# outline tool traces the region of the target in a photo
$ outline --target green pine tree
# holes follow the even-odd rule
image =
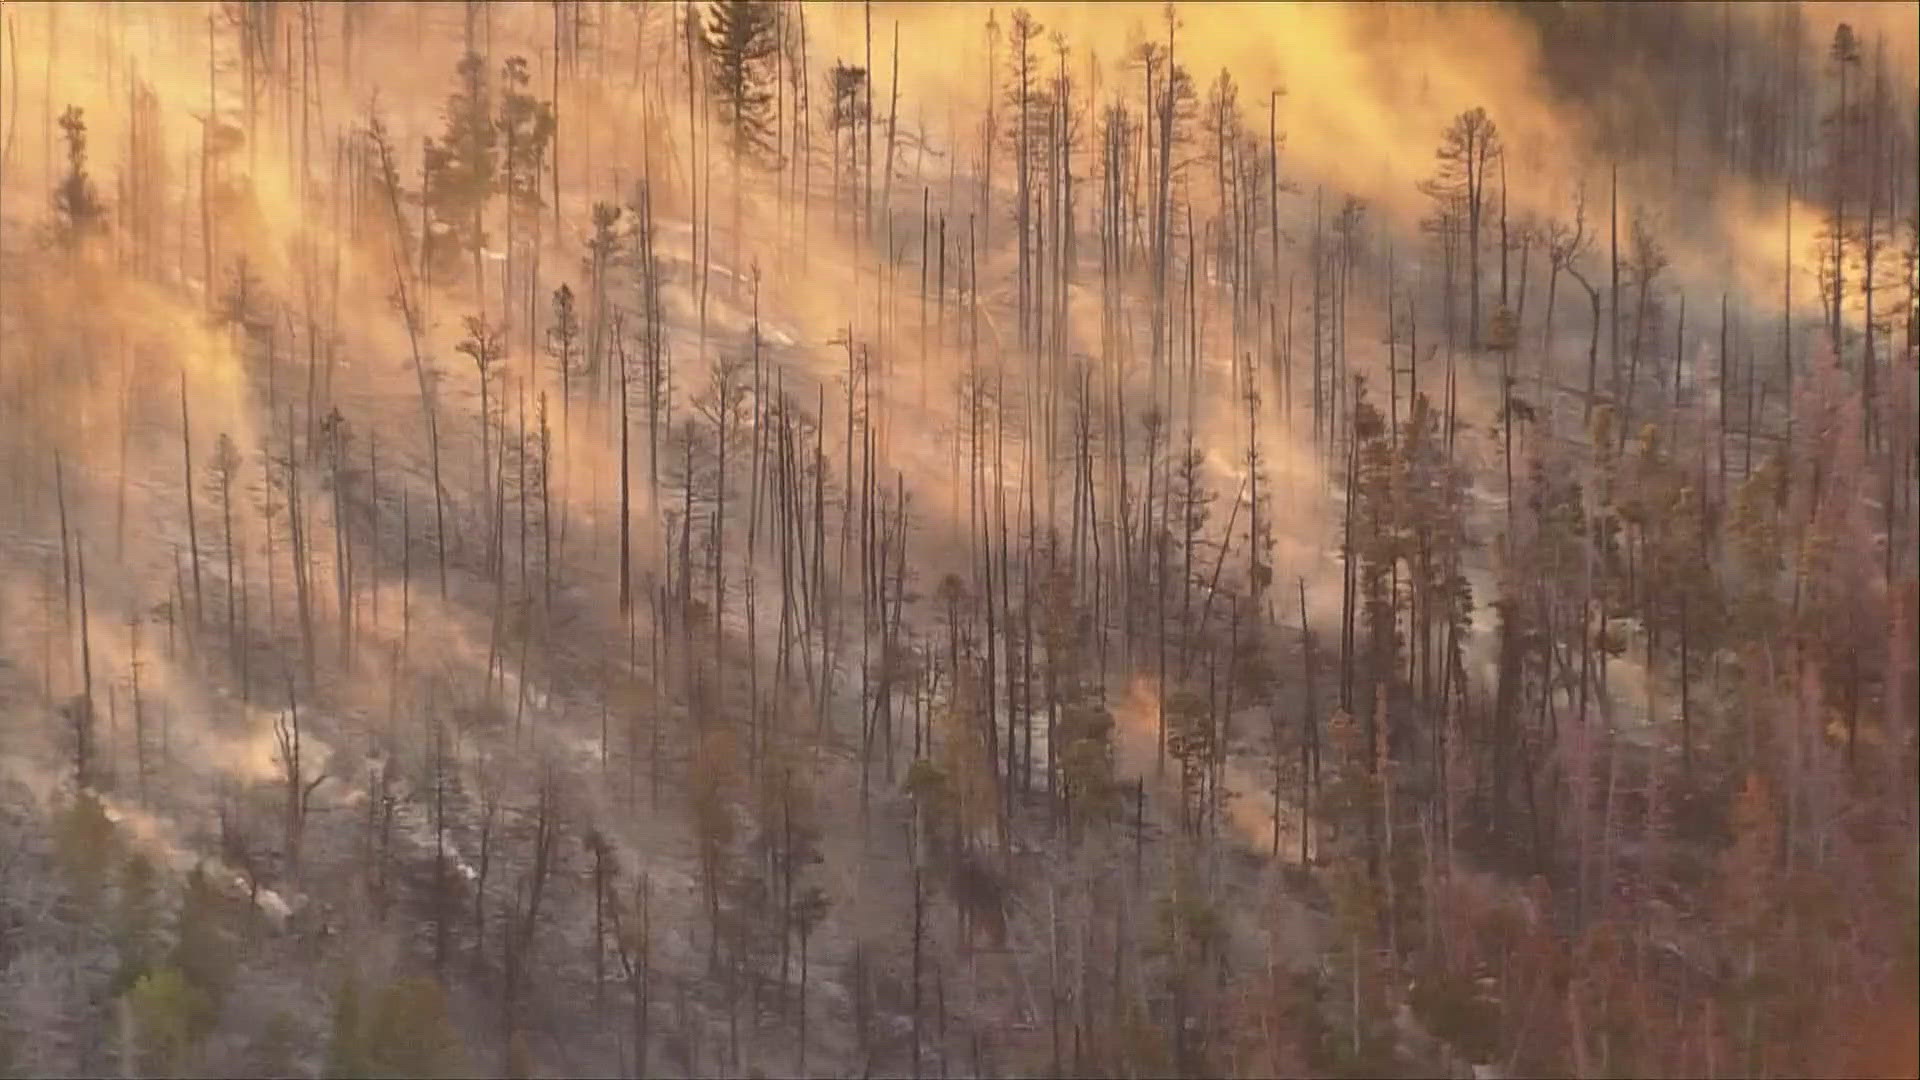
[[[483,220],[487,203],[496,186],[498,168],[497,133],[489,107],[490,90],[482,57],[468,52],[458,64],[459,89],[449,97],[444,112],[445,130],[438,141],[429,140],[425,150],[425,196],[434,224],[428,241],[430,256],[441,267],[450,267],[461,252],[470,252],[476,283],[480,280],[480,252],[486,240]]]
[[[709,4],[706,28],[710,84],[729,131],[731,151],[737,168],[741,159],[771,150],[774,97],[774,66],[779,49],[775,5],[761,0],[714,0]]]
[[[69,105],[57,120],[67,147],[68,170],[55,187],[53,198],[55,212],[54,235],[60,246],[70,251],[77,249],[88,240],[103,233],[107,226],[107,207],[101,199],[87,170],[87,128],[81,107]]]

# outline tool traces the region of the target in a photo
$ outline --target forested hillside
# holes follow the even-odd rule
[[[1913,4],[921,4],[763,0],[105,3],[0,2],[0,1075],[1241,1076],[1914,1076],[1920,1064],[1920,8]]]

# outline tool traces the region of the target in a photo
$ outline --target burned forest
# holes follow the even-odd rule
[[[1920,7],[1913,3],[934,3],[772,0],[26,2],[0,1],[0,1076],[1798,1077],[1914,1076],[1920,1057]]]

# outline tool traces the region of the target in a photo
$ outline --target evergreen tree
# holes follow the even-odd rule
[[[55,187],[53,198],[55,212],[54,233],[57,244],[70,251],[76,250],[90,239],[104,233],[107,226],[105,204],[100,198],[87,169],[87,128],[81,107],[69,105],[58,120],[66,145],[67,171]]]
[[[571,390],[571,379],[577,368],[576,349],[581,330],[574,294],[569,285],[563,283],[553,291],[551,303],[551,318],[547,334],[547,354],[561,380],[563,413],[570,416]]]
[[[844,189],[850,184],[856,194],[860,188],[856,180],[860,146],[859,138],[867,96],[868,71],[863,67],[836,62],[827,73],[826,119],[833,156],[832,160],[835,219],[837,223]]]
[[[233,938],[221,924],[229,905],[200,867],[195,867],[188,875],[184,894],[176,918],[171,962],[190,986],[203,995],[210,1013],[216,1011],[232,980],[235,959]]]
[[[159,950],[158,899],[155,866],[144,856],[136,854],[128,858],[122,871],[113,936],[120,963],[113,984],[116,991],[130,987],[147,974]]]
[[[733,185],[731,215],[735,274],[729,279],[737,283],[742,263],[742,167],[745,160],[775,151],[772,127],[779,47],[775,5],[765,0],[716,0],[709,6],[706,34],[711,90],[722,106],[722,119],[728,129]]]
[[[438,265],[448,266],[460,252],[470,252],[476,287],[481,281],[480,254],[486,239],[483,224],[484,211],[496,184],[498,165],[496,130],[489,108],[489,90],[484,62],[478,54],[468,52],[458,64],[459,89],[449,97],[444,110],[444,132],[438,141],[428,140],[425,151],[425,199],[433,221],[427,241],[430,255]]]
[[[504,62],[501,71],[502,94],[496,128],[501,154],[499,161],[501,189],[512,211],[532,214],[544,207],[539,188],[540,172],[556,127],[556,118],[553,102],[540,100],[529,92],[530,74],[526,59],[515,55]]]
[[[369,997],[361,992],[357,979],[349,976],[337,998],[325,1075],[346,1078],[394,1076],[458,1076],[468,1073],[465,1055],[447,1010],[444,993],[438,984],[426,978],[402,978]]]
[[[187,1070],[190,1051],[204,1033],[209,1006],[203,993],[188,983],[178,968],[163,966],[140,977],[128,994],[128,1005],[133,1016],[141,1066],[145,1072],[157,1075],[183,1075]]]
[[[779,48],[775,5],[764,0],[715,0],[709,5],[706,32],[711,88],[723,111],[722,118],[728,129],[736,170],[744,157],[772,150],[775,62]]]

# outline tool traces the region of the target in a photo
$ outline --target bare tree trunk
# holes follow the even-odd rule
[[[191,562],[194,586],[194,624],[196,628],[201,624],[203,607],[202,602],[202,582],[200,558],[197,534],[197,519],[194,508],[194,478],[191,448],[191,431],[187,402],[185,368],[180,373],[181,430],[183,454],[183,477],[186,499]]]
[[[93,711],[91,653],[84,551],[84,532],[75,532],[75,559],[77,564],[82,678],[82,695],[74,707],[74,721],[76,733],[76,786],[84,791],[96,778],[92,769],[93,743],[92,729]]]

